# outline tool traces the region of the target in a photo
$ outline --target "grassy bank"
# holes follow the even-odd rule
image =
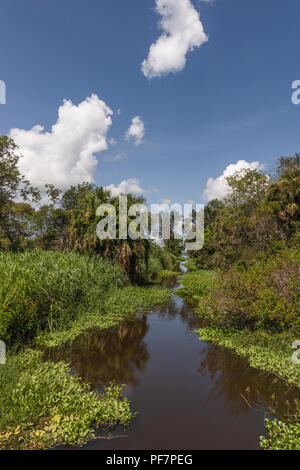
[[[200,306],[200,300],[202,303],[204,298],[209,298],[210,294],[213,289],[217,287],[217,275],[214,271],[204,270],[197,271],[193,270],[192,272],[189,272],[180,278],[183,285],[184,286],[175,292],[183,297],[187,297],[190,302],[194,305],[195,309]],[[188,262],[184,265],[188,268]]]
[[[146,312],[159,305],[165,302],[170,298],[170,291],[156,286],[150,288],[133,286],[128,286],[121,289],[110,289],[102,300],[101,305],[96,309],[82,313],[67,327],[54,330],[55,331],[42,332],[35,338],[34,344],[40,347],[56,347],[68,342],[73,341],[79,336],[87,333],[94,328],[103,329],[111,328],[128,319],[138,313]]]
[[[33,251],[22,253],[0,253],[0,339],[6,342],[9,354],[7,364],[0,366],[0,447],[30,449],[46,448],[57,444],[81,444],[94,437],[94,428],[106,429],[117,424],[129,425],[132,418],[129,401],[121,397],[121,388],[110,384],[102,394],[96,394],[76,376],[70,374],[69,366],[65,363],[42,362],[40,348],[61,345],[94,328],[104,329],[115,326],[135,314],[150,310],[155,306],[168,300],[171,292],[157,286],[149,288],[128,286],[125,274],[121,267],[113,265],[99,257],[90,257],[73,253],[61,253]]]
[[[21,253],[0,253],[0,337],[9,345],[22,346],[30,342],[40,346],[57,346],[64,342],[73,340],[79,335],[95,327],[102,328],[112,327],[136,313],[148,310],[155,306],[168,300],[170,294],[168,290],[158,287],[135,287],[126,285],[125,273],[120,266],[114,265],[97,256],[90,257],[73,253],[60,253],[36,251]]]
[[[215,343],[226,347],[233,350],[239,355],[247,358],[251,366],[258,369],[276,374],[291,384],[299,386],[300,382],[300,367],[292,363],[291,358],[293,351],[291,347],[295,337],[290,333],[284,333],[275,335],[271,335],[262,330],[255,331],[251,331],[247,329],[242,330],[234,329],[212,328],[203,328],[199,330],[199,335],[203,341]]]
[[[187,297],[193,304],[198,315],[207,320],[209,327],[199,329],[200,338],[204,341],[221,345],[233,350],[238,354],[248,359],[251,366],[274,374],[294,385],[300,387],[300,366],[292,363],[291,358],[293,351],[291,347],[293,342],[297,338],[292,330],[281,332],[268,331],[262,328],[252,329],[233,326],[224,327],[221,322],[219,312],[214,313],[215,299],[219,297],[222,290],[220,279],[215,272],[201,270],[203,271],[193,271],[182,277],[183,288],[177,291],[178,294]],[[300,449],[300,429],[299,418],[290,423],[285,423],[275,420],[266,420],[266,437],[261,437],[261,446],[265,449]],[[227,305],[229,305],[229,297],[227,297]],[[249,303],[252,297],[248,296]],[[246,281],[242,278],[241,282]]]
[[[1,448],[14,449],[45,449],[57,444],[79,445],[96,436],[93,428],[106,429],[116,424],[128,425],[132,418],[129,400],[121,398],[121,387],[108,386],[102,394],[94,394],[78,377],[70,375],[70,367],[63,362],[55,364],[41,361],[41,353],[29,349],[18,355],[9,358],[7,364],[2,367],[0,377],[1,396],[0,403],[0,442]]]

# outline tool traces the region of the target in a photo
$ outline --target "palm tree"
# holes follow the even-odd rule
[[[99,255],[120,263],[126,271],[131,281],[136,281],[139,276],[139,260],[145,260],[147,266],[150,248],[150,241],[140,238],[134,241],[130,238],[123,240],[119,240],[119,198],[111,194],[111,192],[101,188],[94,187],[86,192],[85,196],[81,198],[80,206],[71,210],[71,223],[69,229],[69,233],[70,243],[73,248],[81,252]],[[111,204],[115,209],[117,225],[116,226],[116,239],[99,239],[96,232],[97,226],[100,219],[97,215],[97,208],[103,204]],[[133,204],[143,204],[145,201],[143,197],[138,197],[129,193],[127,196],[127,209]],[[134,218],[127,216],[127,226]]]

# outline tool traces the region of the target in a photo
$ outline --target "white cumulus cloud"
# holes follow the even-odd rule
[[[129,128],[125,133],[125,137],[127,141],[133,140],[136,146],[139,146],[142,142],[143,138],[145,134],[145,125],[141,117],[142,116],[137,116],[132,119],[131,124]]]
[[[106,155],[103,157],[103,161],[108,163],[117,162],[125,161],[127,159],[126,155],[122,154],[118,154],[114,155]]]
[[[97,165],[96,153],[107,149],[107,133],[112,123],[111,117],[113,113],[104,101],[100,100],[97,95],[93,94],[78,105],[74,105],[70,100],[64,100],[58,111],[58,120],[52,127],[50,132],[44,132],[44,127],[37,125],[29,130],[15,128],[10,130],[10,135],[19,147],[20,154],[24,157],[20,159],[19,165],[22,172],[33,185],[40,187],[47,183],[51,183],[62,189],[85,181],[92,182],[95,169]]]
[[[226,178],[244,169],[249,169],[253,170],[258,169],[262,169],[262,165],[257,161],[251,162],[247,162],[244,160],[239,160],[237,163],[229,164],[224,171],[219,177],[215,178],[209,178],[206,185],[203,195],[204,200],[209,201],[216,199],[222,199],[228,195],[230,191]]]
[[[186,62],[186,55],[196,47],[199,47],[206,42],[208,38],[201,23],[199,13],[194,7],[190,0],[156,0],[156,11],[161,17],[159,25],[162,30],[162,33],[158,40],[150,46],[148,57],[142,63],[142,71],[147,78],[159,77],[165,74],[177,72],[185,68]]]
[[[126,180],[123,180],[117,187],[113,184],[110,185],[105,187],[105,189],[109,190],[114,196],[118,196],[122,194],[127,194],[132,193],[137,195],[141,194],[146,193],[148,192],[140,186],[140,181],[136,178],[130,178]]]

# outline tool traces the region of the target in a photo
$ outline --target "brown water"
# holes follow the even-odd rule
[[[276,377],[251,368],[246,361],[227,349],[200,341],[194,330],[202,325],[188,303],[173,293],[170,301],[163,307],[111,330],[91,333],[88,337],[80,338],[70,347],[54,352],[54,358],[68,360],[75,371],[96,390],[102,390],[103,385],[113,380],[119,384],[124,384],[124,394],[132,401],[133,409],[139,413],[130,429],[117,428],[112,431],[108,439],[98,439],[87,444],[84,449],[110,449],[114,450],[167,449],[177,450],[214,449],[259,449],[259,435],[264,434],[264,418],[269,415],[283,418],[295,412],[295,400],[300,398],[299,392]],[[176,278],[170,281],[176,288]]]

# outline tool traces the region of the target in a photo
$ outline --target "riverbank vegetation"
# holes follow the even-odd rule
[[[0,446],[7,448],[44,448],[58,443],[79,444],[93,437],[95,427],[106,428],[118,423],[129,424],[132,418],[129,401],[121,398],[121,388],[111,385],[100,395],[89,391],[89,386],[69,374],[69,365],[62,363],[43,362],[39,349],[62,345],[95,328],[104,329],[115,326],[135,314],[150,310],[170,298],[170,292],[160,287],[143,287],[126,285],[126,273],[121,267],[99,257],[93,257],[75,253],[59,253],[35,250],[22,253],[0,252],[1,289],[0,333],[9,348],[8,364],[0,366]]]
[[[274,175],[266,175],[255,170],[245,170],[228,178],[229,193],[225,199],[211,201],[205,208],[205,243],[202,251],[190,253],[192,270],[183,280],[184,287],[181,293],[190,297],[196,306],[196,313],[205,319],[208,327],[201,329],[199,333],[202,339],[220,344],[230,348],[249,359],[251,365],[277,375],[300,387],[300,366],[292,363],[292,343],[300,337],[300,155],[294,157],[280,158]],[[262,446],[267,449],[300,449],[300,420],[298,415],[290,424],[276,421],[267,421],[267,436],[261,439]]]
[[[21,353],[8,358],[7,364],[1,369],[0,378],[1,395],[0,406],[0,447],[8,449],[44,449],[60,444],[79,445],[95,437],[95,427],[101,431],[108,429],[116,424],[129,425],[132,419],[129,400],[121,398],[121,387],[113,385],[107,386],[101,394],[91,392],[88,385],[84,383],[76,376],[70,374],[70,368],[65,362],[55,363],[42,361],[40,352],[27,349]]]
[[[123,269],[100,257],[83,255],[72,252],[66,253],[45,252],[40,250],[33,250],[22,253],[0,252],[0,276],[1,280],[0,295],[1,308],[0,313],[0,334],[7,344],[16,346],[31,343],[48,346],[56,346],[77,336],[94,327],[108,328],[126,319],[135,312],[149,309],[153,306],[166,301],[170,295],[169,291],[160,287],[151,288],[126,285],[126,275]]]
[[[43,193],[30,185],[19,171],[17,148],[11,139],[0,135],[0,338],[8,347],[7,365],[0,367],[0,447],[5,448],[44,448],[59,444],[81,444],[95,435],[95,429],[102,431],[118,423],[129,424],[132,418],[129,401],[122,398],[120,388],[110,384],[100,395],[95,393],[77,377],[71,374],[68,364],[43,361],[41,351],[46,347],[55,347],[71,341],[95,328],[104,329],[114,326],[135,314],[149,310],[169,299],[170,292],[158,284],[160,279],[177,273],[182,247],[173,232],[164,249],[147,239],[118,239],[119,221],[119,198],[109,191],[89,183],[74,186],[63,192],[48,184]],[[183,288],[177,292],[188,297],[195,307],[195,312],[205,320],[205,327],[198,331],[202,339],[223,345],[248,358],[251,365],[278,376],[296,386],[300,385],[299,366],[291,362],[292,342],[300,338],[300,156],[280,158],[275,174],[268,176],[255,170],[242,171],[228,178],[229,191],[226,199],[211,201],[205,208],[205,241],[203,250],[189,253],[188,267],[190,272],[183,277]],[[299,416],[284,421],[266,421],[266,436],[260,440],[265,449],[300,449],[300,431]],[[117,239],[100,240],[95,232],[98,224],[97,207],[108,203],[115,207],[117,219]],[[127,205],[145,203],[142,197],[127,195]]]
[[[118,198],[105,189],[85,183],[62,192],[47,184],[43,195],[21,175],[18,165],[19,157],[15,143],[6,136],[0,137],[0,338],[7,346],[7,363],[0,366],[0,448],[44,448],[59,444],[81,444],[94,437],[96,428],[101,432],[116,424],[129,425],[133,417],[128,400],[122,398],[120,387],[109,383],[101,394],[95,393],[75,375],[71,375],[68,364],[61,362],[57,364],[42,359],[43,348],[62,345],[95,328],[104,329],[115,326],[126,320],[132,315],[148,311],[170,298],[170,292],[161,286],[153,285],[162,273],[171,272],[175,274],[178,268],[178,253],[163,249],[149,240],[100,240],[95,233],[99,219],[96,212],[100,204],[111,203],[119,212]],[[143,198],[128,194],[128,205],[144,202]]]

